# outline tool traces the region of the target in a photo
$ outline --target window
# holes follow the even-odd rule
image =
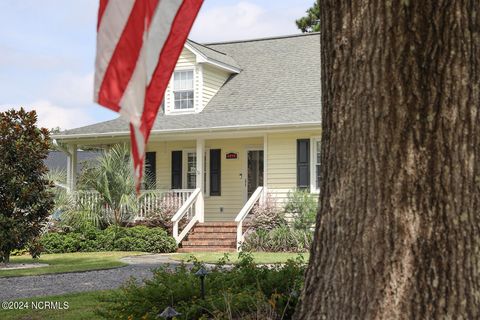
[[[187,177],[186,178],[187,184],[186,188],[189,189],[195,189],[196,187],[196,153],[194,152],[188,152],[187,155],[187,162],[186,173]]]
[[[193,74],[193,70],[187,70],[183,71],[174,71],[174,82],[173,86],[174,98],[174,110],[186,110],[194,108],[194,95]]]
[[[184,174],[182,186],[187,189],[196,189],[197,164],[197,160],[196,151],[191,149],[189,150],[184,150],[183,169]],[[209,194],[209,158],[210,160],[209,154],[209,150],[206,150],[204,157],[204,194],[207,195]]]

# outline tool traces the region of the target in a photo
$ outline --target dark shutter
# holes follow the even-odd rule
[[[172,157],[171,166],[172,170],[171,187],[173,189],[181,189],[182,187],[182,151],[172,151]]]
[[[156,187],[156,152],[146,152],[145,163],[145,177],[146,189],[155,189]]]
[[[297,188],[309,188],[310,186],[310,139],[298,139],[297,142]]]
[[[210,152],[210,195],[213,196],[220,196],[221,194],[221,150],[219,149],[211,149]]]

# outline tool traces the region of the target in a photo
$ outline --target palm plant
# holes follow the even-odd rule
[[[102,156],[92,165],[84,169],[80,179],[82,187],[91,190],[95,190],[99,195],[99,205],[103,208],[101,211],[107,214],[109,222],[119,226],[130,219],[135,212],[138,211],[138,202],[136,196],[133,172],[133,166],[130,158],[129,147],[125,144],[118,144],[103,152]]]

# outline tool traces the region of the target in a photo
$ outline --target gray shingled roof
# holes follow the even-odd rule
[[[228,65],[236,68],[241,69],[241,67],[231,56],[227,55],[224,53],[208,47],[198,43],[191,40],[187,40],[188,44],[190,44],[193,48],[197,50],[203,55],[208,58]]]
[[[152,130],[161,132],[187,129],[205,129],[227,127],[269,126],[280,124],[305,124],[320,123],[321,119],[320,97],[321,93],[320,78],[320,33],[291,36],[210,44],[204,46],[226,54],[239,64],[242,70],[239,74],[234,75],[226,82],[201,113],[197,114],[171,115],[159,114]],[[128,132],[128,123],[121,118],[62,132],[57,138],[73,135],[96,134],[122,132]]]

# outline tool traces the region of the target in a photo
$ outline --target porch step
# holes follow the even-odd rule
[[[184,247],[177,249],[177,252],[181,253],[200,252],[236,252],[236,248],[228,247],[190,247],[182,248]]]
[[[194,229],[194,232],[201,233],[236,233],[236,227],[229,227],[217,226],[219,227],[202,226],[200,223],[197,228],[196,226]]]
[[[196,232],[189,235],[188,238],[189,242],[191,240],[235,240],[236,238],[236,233],[229,233],[231,232],[225,233],[218,233],[212,232],[204,233]]]
[[[215,222],[197,223],[192,229],[187,238],[182,241],[181,246],[178,250],[178,252],[227,252],[236,251],[236,223],[229,221],[227,222]]]
[[[235,240],[234,239],[222,240],[217,239],[201,240],[190,240],[182,242],[182,246],[185,247],[205,246],[218,247],[228,247],[232,246],[232,248],[235,244]]]

